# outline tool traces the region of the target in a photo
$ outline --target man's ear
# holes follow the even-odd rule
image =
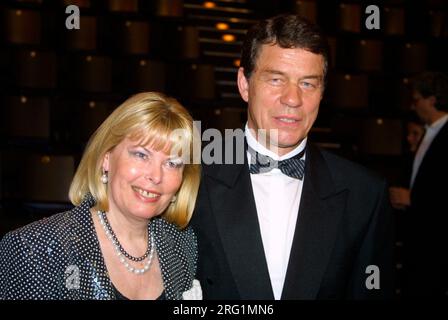
[[[242,98],[245,102],[248,102],[249,98],[249,92],[248,94],[249,87],[248,78],[247,80],[244,74],[244,68],[242,67],[241,66],[238,70],[238,77],[237,81],[239,92]]]
[[[109,171],[110,161],[109,163],[110,159],[110,152],[108,152],[104,155],[103,160],[102,167],[103,171],[107,172]]]

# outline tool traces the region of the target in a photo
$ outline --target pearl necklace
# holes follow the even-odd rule
[[[120,251],[126,258],[135,262],[140,262],[146,259],[150,253],[150,251],[151,247],[149,241],[148,244],[147,249],[144,255],[140,257],[135,257],[131,255],[122,247],[109,222],[107,216],[104,212],[100,212],[102,219],[105,223],[104,225],[105,225],[109,232],[111,236],[113,241],[112,242],[116,244],[118,247]]]
[[[148,249],[144,256],[139,258],[136,258],[130,255],[123,249],[111,227],[104,211],[97,211],[98,218],[108,238],[112,243],[115,251],[120,261],[126,268],[129,272],[140,275],[145,273],[149,270],[154,254],[155,248],[153,235],[151,233],[150,242],[148,245]],[[127,257],[130,260],[137,261],[141,261],[149,255],[149,257],[145,263],[143,269],[135,268],[129,264],[126,260]],[[148,229],[149,232],[149,226]]]

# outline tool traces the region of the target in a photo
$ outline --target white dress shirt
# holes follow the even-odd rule
[[[271,283],[275,299],[279,300],[281,297],[292,245],[299,208],[303,184],[303,180],[295,179],[283,174],[277,167],[268,172],[250,175],[253,189],[259,223],[261,235]],[[256,140],[246,124],[245,133],[248,145],[254,150],[262,154],[269,156],[275,160],[284,160],[290,158],[299,153],[305,148],[307,139],[305,138],[295,149],[281,157],[267,149]],[[251,154],[247,152],[249,164],[251,160]]]
[[[448,114],[447,114],[428,126],[426,126],[426,131],[423,139],[420,144],[415,156],[413,163],[413,166],[410,186],[412,190],[412,188],[417,174],[420,166],[426,153],[434,139],[445,124],[448,120]]]

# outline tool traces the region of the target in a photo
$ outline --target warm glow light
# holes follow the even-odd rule
[[[240,59],[235,59],[233,62],[234,66],[239,67],[240,65]]]
[[[207,1],[203,3],[203,6],[206,8],[210,8],[208,9],[212,8],[215,8],[216,6],[216,4],[215,3],[210,1]]]
[[[44,155],[46,156],[42,156],[41,159],[41,163],[46,164],[50,163],[51,159],[48,155]]]
[[[229,29],[229,25],[225,23],[218,23],[215,25],[216,29],[221,30],[227,30]]]
[[[231,34],[224,34],[222,37],[223,40],[227,42],[234,42],[235,40],[235,36]]]

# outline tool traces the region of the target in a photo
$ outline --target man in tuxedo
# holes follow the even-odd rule
[[[248,119],[244,133],[244,163],[203,164],[203,176],[192,223],[197,235],[199,250],[198,275],[205,299],[358,299],[391,297],[393,293],[393,238],[386,182],[360,166],[313,146],[308,140],[307,135],[316,119],[324,90],[328,61],[326,41],[316,26],[295,15],[281,15],[258,23],[248,31],[243,47],[237,83],[242,99],[248,103]]]
[[[446,200],[448,194],[446,184],[448,180],[448,171],[446,167],[448,163],[448,78],[445,74],[437,72],[425,72],[415,77],[412,82],[412,91],[413,103],[412,108],[426,125],[426,132],[418,148],[413,162],[410,189],[397,188],[391,190],[391,200],[393,205],[407,208],[404,227],[403,268],[404,277],[403,286],[403,297],[448,298],[448,204]]]

